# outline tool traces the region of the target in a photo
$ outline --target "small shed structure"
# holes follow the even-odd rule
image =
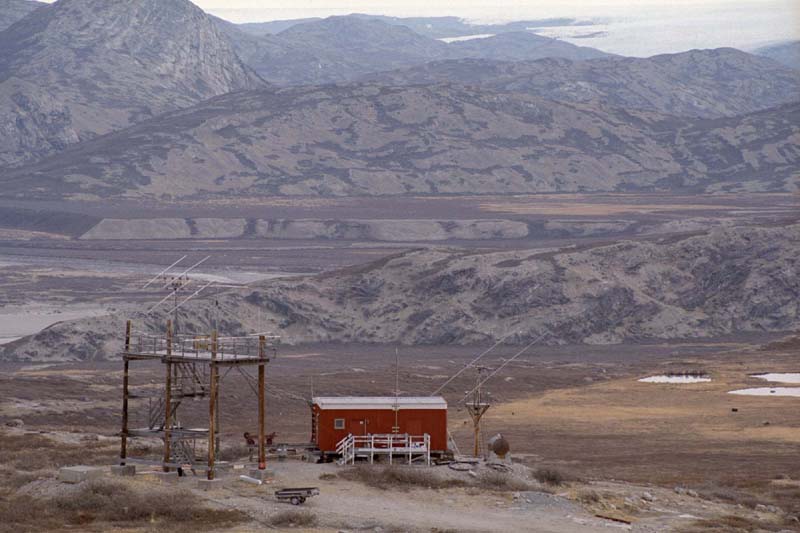
[[[443,397],[438,396],[424,397],[316,397],[312,399],[312,440],[323,453],[334,453],[339,442],[349,435],[362,436],[381,434],[406,434],[412,436],[430,435],[430,450],[435,453],[446,452],[448,447],[447,428],[447,404]]]

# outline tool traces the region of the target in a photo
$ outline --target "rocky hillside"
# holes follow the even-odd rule
[[[313,277],[277,280],[217,294],[219,324],[223,333],[241,335],[261,327],[263,319],[290,344],[313,341],[393,342],[424,344],[485,342],[511,334],[509,342],[522,343],[548,332],[547,343],[614,343],[659,339],[678,339],[736,333],[796,330],[800,325],[800,278],[795,274],[800,266],[800,224],[781,227],[740,227],[717,229],[695,237],[669,237],[649,242],[624,241],[609,245],[557,251],[519,251],[486,253],[453,249],[424,249],[397,254],[373,263]],[[6,359],[86,359],[110,357],[118,350],[124,315],[61,323],[5,347],[1,356]],[[206,332],[212,325],[211,305],[199,299],[187,305],[181,320],[185,332]],[[130,312],[140,329],[162,329],[164,316],[143,316]]]
[[[254,91],[223,96],[183,111],[175,112],[80,145],[51,158],[1,175],[2,193],[8,196],[57,196],[94,195],[100,197],[136,196],[162,199],[200,197],[212,194],[265,195],[381,195],[451,193],[508,193],[574,191],[613,191],[635,189],[750,190],[785,190],[796,186],[800,153],[800,103],[740,117],[711,120],[682,119],[654,113],[587,104],[563,103],[518,93],[500,93],[448,85],[390,88],[364,83],[360,85]]]
[[[36,9],[44,5],[44,3],[31,0],[4,0],[0,5],[0,31],[4,30]]]
[[[260,86],[264,83],[243,65],[215,25],[202,11],[187,0],[60,0],[35,11],[0,34],[0,166],[20,163],[163,113],[190,105],[216,95]]]
[[[742,114],[800,100],[800,72],[782,66],[771,60],[730,48],[721,48],[655,56],[650,58],[606,58],[587,61],[570,61],[566,59],[544,59],[536,61],[504,62],[475,59],[438,61],[407,69],[371,75],[364,79],[389,85],[413,85],[452,82],[497,90],[523,92],[557,100],[588,103],[599,102],[619,107],[649,110],[679,116],[713,118]]]

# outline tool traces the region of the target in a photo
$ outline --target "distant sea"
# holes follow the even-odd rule
[[[509,0],[501,1],[502,7],[478,7],[473,3],[454,1],[437,3],[431,7],[422,7],[421,3],[404,3],[399,7],[400,2],[341,3],[342,8],[322,8],[323,3],[309,1],[306,5],[320,6],[283,8],[253,7],[246,9],[214,8],[215,0],[195,0],[205,10],[234,22],[253,22],[348,14],[354,12],[400,16],[437,16],[454,15],[475,23],[498,23],[516,20],[533,20],[560,17],[571,17],[578,25],[532,28],[537,33],[562,39],[577,45],[588,46],[623,55],[644,57],[661,53],[678,52],[696,48],[712,48],[728,46],[748,50],[764,45],[787,40],[800,40],[800,0],[766,0],[666,1],[659,5],[651,0],[586,2],[591,6],[576,7],[576,2],[534,2]],[[297,1],[294,6],[302,6],[305,2]],[[271,2],[257,2],[262,6]]]

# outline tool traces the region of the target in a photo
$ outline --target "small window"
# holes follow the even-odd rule
[[[341,418],[338,418],[334,420],[334,429],[338,430],[342,430],[345,429],[345,420]]]

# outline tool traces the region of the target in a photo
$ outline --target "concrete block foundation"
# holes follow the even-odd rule
[[[262,481],[266,481],[272,479],[274,476],[274,472],[269,469],[260,470],[258,469],[254,469],[249,471],[249,477]]]
[[[211,491],[216,490],[222,488],[222,480],[216,479],[212,480],[202,479],[198,479],[197,484],[198,488],[205,491]]]
[[[58,478],[60,482],[75,484],[85,481],[98,478],[103,475],[103,470],[97,467],[78,465],[79,466],[64,467],[59,470]]]
[[[111,474],[118,476],[134,476],[136,472],[136,469],[135,465],[111,465]]]

